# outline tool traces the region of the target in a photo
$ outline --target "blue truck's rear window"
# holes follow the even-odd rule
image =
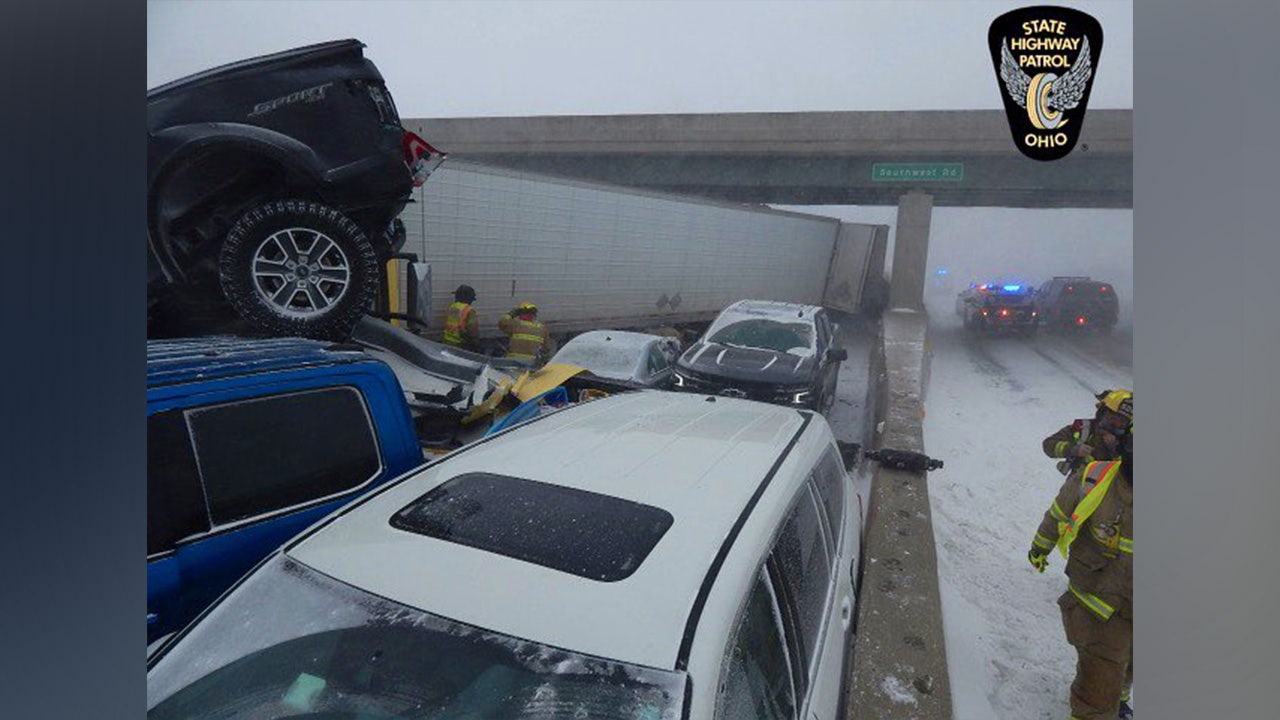
[[[612,582],[628,578],[640,565],[674,521],[666,510],[607,495],[519,478],[486,473],[469,473],[450,479],[397,512],[390,520],[393,527],[518,559],[593,580]]]

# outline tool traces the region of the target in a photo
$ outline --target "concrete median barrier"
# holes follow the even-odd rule
[[[926,475],[874,466],[868,509],[861,584],[846,714],[847,720],[941,720],[952,718],[952,701],[948,675],[934,539]],[[888,448],[924,452],[922,423],[929,372],[928,316],[923,312],[891,311],[884,313],[877,345],[873,348],[868,393],[869,419],[867,445],[875,449]]]

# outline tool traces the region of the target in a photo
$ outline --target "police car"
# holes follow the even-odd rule
[[[972,284],[958,295],[956,303],[956,312],[962,319],[964,328],[972,332],[1035,334],[1039,324],[1038,312],[1034,306],[1034,288],[1020,283],[994,283]]]

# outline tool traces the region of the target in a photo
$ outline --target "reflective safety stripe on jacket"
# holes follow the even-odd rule
[[[470,304],[456,301],[447,308],[444,330],[442,334],[443,343],[458,347],[463,346],[463,337],[466,333],[467,321],[474,310]]]
[[[1068,589],[1084,606],[1096,615],[1103,620],[1107,620],[1115,613],[1115,608],[1097,596],[1091,593],[1083,591],[1069,583]]]
[[[1077,504],[1069,519],[1056,502],[1049,512],[1058,522],[1059,537],[1057,545],[1064,557],[1068,556],[1068,549],[1078,534],[1080,529],[1103,500],[1120,468],[1120,461],[1100,461],[1093,462],[1086,466],[1082,481],[1082,489],[1086,489],[1086,496]],[[1132,553],[1132,540],[1128,544],[1129,548],[1127,552]]]
[[[534,320],[527,320],[516,317],[511,319],[511,329],[507,357],[515,359],[531,360],[536,358],[543,346],[545,333],[541,322]]]

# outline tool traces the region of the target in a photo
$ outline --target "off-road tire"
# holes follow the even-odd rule
[[[333,208],[317,202],[302,200],[275,200],[252,207],[233,224],[220,251],[219,274],[224,295],[236,312],[252,325],[274,335],[299,336],[333,340],[346,340],[353,326],[372,304],[379,287],[379,263],[376,251],[364,233],[352,220]],[[299,236],[312,240],[317,232],[340,251],[330,257],[340,258],[347,271],[345,285],[331,298],[320,296],[328,304],[317,310],[311,298],[302,298],[311,308],[286,308],[266,297],[258,282],[275,282],[272,278],[254,280],[254,260],[277,246],[268,246],[268,240],[283,230],[300,229]]]

